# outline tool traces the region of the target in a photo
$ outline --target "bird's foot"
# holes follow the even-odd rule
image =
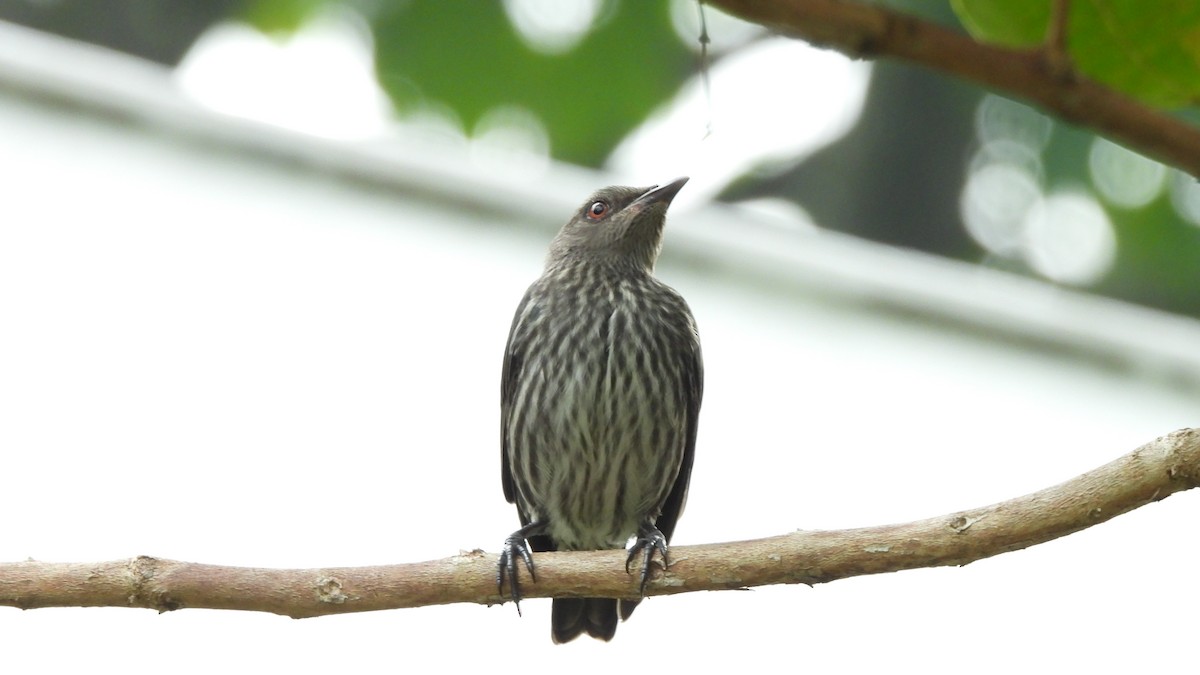
[[[651,522],[640,527],[637,539],[631,548],[626,563],[626,573],[633,573],[631,566],[637,557],[642,556],[639,593],[644,596],[646,587],[650,574],[651,563],[654,553],[658,552],[662,559],[662,565],[665,572],[669,565],[667,539]]]
[[[535,568],[528,543],[527,538],[541,529],[541,523],[534,523],[520,529],[506,538],[498,561],[496,581],[498,593],[502,596],[504,583],[507,578],[510,589],[510,595],[520,615],[520,604],[521,596],[518,579],[518,559],[523,561],[531,579],[536,582]]]

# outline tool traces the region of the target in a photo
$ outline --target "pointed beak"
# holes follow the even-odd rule
[[[637,199],[633,204],[640,208],[644,208],[653,204],[662,203],[666,206],[670,204],[673,199],[689,180],[689,177],[682,177],[666,185],[653,187]]]

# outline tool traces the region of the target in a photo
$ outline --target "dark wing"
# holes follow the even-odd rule
[[[697,340],[686,364],[685,392],[687,412],[684,453],[679,471],[673,486],[656,521],[656,526],[669,541],[672,537],[677,521],[685,506],[692,467],[697,433],[698,419],[703,391],[703,363],[699,341]]]
[[[533,315],[527,315],[527,307],[534,293],[532,286],[524,296],[515,313],[505,351],[501,382],[501,477],[504,496],[509,503],[516,503],[518,495],[513,478],[510,461],[510,449],[508,445],[508,429],[511,422],[513,404],[517,389],[517,383],[522,374],[528,342],[522,319],[526,321],[533,320]],[[555,545],[547,535],[535,535],[526,539],[534,552],[550,551],[557,550]],[[522,527],[530,524],[530,520],[521,504],[517,504],[518,513]]]
[[[518,338],[518,329],[527,304],[530,302],[531,293],[527,292],[516,310],[506,345],[502,370],[501,387],[501,477],[504,496],[509,503],[516,503],[516,492],[510,465],[507,431],[511,421],[513,401],[517,387],[517,380],[520,376],[523,365],[523,343]],[[523,513],[521,515],[522,525],[528,524]]]

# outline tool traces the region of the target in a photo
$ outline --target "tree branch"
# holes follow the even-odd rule
[[[917,63],[1037,104],[1066,121],[1087,126],[1143,154],[1200,177],[1200,130],[1074,72],[1056,49],[1065,48],[1066,2],[1056,2],[1050,40],[1044,49],[1016,50],[978,43],[971,38],[938,25],[879,6],[841,0],[705,0],[732,14],[782,33],[856,57],[888,56]]]
[[[802,531],[760,540],[671,548],[672,564],[667,574],[657,573],[647,589],[649,596],[792,583],[816,584],[849,577],[925,567],[959,565],[1059,538],[1200,484],[1200,428],[1181,430],[1157,439],[1112,462],[1059,485],[998,504],[905,524],[837,531]],[[463,602],[492,604],[504,601],[495,587],[496,555],[477,550],[442,560],[377,567],[281,570],[204,565],[145,557],[101,563],[47,563],[32,561],[0,564],[0,605],[26,608],[76,606],[142,607],[164,611],[187,608],[263,611],[299,618],[323,615]],[[624,551],[537,553],[537,583],[523,576],[525,597],[636,597],[636,580],[624,572]]]

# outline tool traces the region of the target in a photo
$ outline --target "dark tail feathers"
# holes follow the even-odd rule
[[[615,633],[618,620],[617,600],[602,598],[555,598],[552,603],[552,640],[557,644],[569,642],[585,632],[591,637],[606,641],[611,640]]]
[[[621,620],[627,620],[641,600],[617,600],[601,598],[580,599],[568,598],[566,599],[554,599],[552,605],[552,636],[554,643],[559,644],[569,642],[585,632],[591,637],[606,641],[610,641],[615,634],[617,624],[618,608]]]

